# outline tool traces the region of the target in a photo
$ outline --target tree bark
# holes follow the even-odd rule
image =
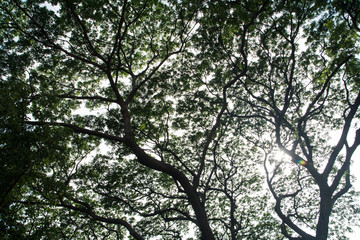
[[[316,232],[316,239],[319,240],[326,240],[328,236],[329,220],[332,208],[331,198],[331,194],[329,190],[324,190],[320,189],[320,211]]]

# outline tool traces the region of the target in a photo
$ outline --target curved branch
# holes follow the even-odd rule
[[[92,136],[96,136],[101,138],[113,141],[123,142],[125,141],[124,138],[116,136],[101,132],[92,130],[78,126],[78,125],[60,122],[50,122],[32,121],[25,121],[25,124],[33,125],[34,126],[60,126],[72,129],[75,131],[73,132],[87,134]]]
[[[122,219],[113,218],[109,218],[97,215],[89,204],[76,199],[73,199],[73,201],[85,207],[76,207],[72,205],[64,203],[61,199],[61,204],[59,204],[60,206],[83,213],[89,216],[94,220],[106,223],[122,225],[123,226],[128,230],[131,236],[138,240],[145,240],[133,227],[131,224],[126,221]]]
[[[351,125],[352,120],[353,120],[358,109],[360,105],[360,90],[356,99],[353,105],[351,105],[350,111],[346,117],[345,116],[345,121],[340,139],[334,148],[329,158],[328,164],[326,166],[322,174],[325,176],[329,176],[330,173],[333,168],[335,161],[341,150],[344,146],[347,140],[348,133]],[[359,138],[358,134],[357,134],[355,143],[359,142],[358,138]],[[355,148],[359,145],[358,143]]]
[[[313,110],[312,109],[316,103],[317,103],[328,87],[330,81],[340,69],[340,68],[348,62],[353,56],[354,55],[349,55],[351,56],[346,57],[341,63],[337,65],[330,75],[328,75],[322,88],[320,91],[309,105],[307,108],[306,113],[298,120],[301,121],[306,121],[306,120],[312,113],[318,109],[319,108],[317,108]]]

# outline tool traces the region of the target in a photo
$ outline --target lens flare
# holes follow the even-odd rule
[[[296,161],[299,165],[303,166],[306,165],[307,162],[304,160],[300,159]]]

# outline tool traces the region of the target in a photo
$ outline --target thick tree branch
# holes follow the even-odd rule
[[[322,174],[326,177],[328,177],[331,171],[340,152],[343,148],[347,140],[348,133],[351,125],[351,123],[355,116],[356,112],[357,112],[360,105],[360,92],[359,90],[357,97],[354,102],[350,107],[350,111],[349,112],[345,118],[345,122],[343,128],[340,139],[332,151],[327,164]]]
[[[333,196],[332,200],[332,204],[334,204],[336,200],[347,192],[351,187],[352,186],[350,180],[350,165],[353,154],[357,148],[360,144],[360,129],[357,129],[355,139],[353,145],[350,147],[346,145],[346,155],[344,163],[338,171],[330,187],[332,192],[334,192],[338,187],[340,183],[340,181],[343,177],[345,173],[346,174],[345,179],[345,186],[338,192]]]

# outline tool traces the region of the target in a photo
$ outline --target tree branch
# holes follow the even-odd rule
[[[111,103],[117,103],[117,101],[113,99],[100,96],[78,96],[66,94],[62,94],[60,95],[56,95],[57,97],[62,98],[74,99],[81,100],[98,100]]]
[[[35,126],[60,126],[72,129],[77,133],[81,133],[90,135],[113,141],[122,142],[126,141],[124,139],[124,138],[112,135],[105,133],[92,130],[86,128],[80,127],[78,125],[60,122],[49,122],[31,121],[25,121],[25,124],[27,124]]]
[[[354,102],[354,104],[350,106],[350,111],[346,117],[345,116],[345,121],[340,139],[334,148],[330,156],[327,164],[322,174],[323,175],[327,177],[330,173],[333,168],[334,165],[337,157],[344,146],[347,139],[348,134],[351,124],[352,121],[360,105],[360,92],[359,90],[357,97]]]
[[[72,205],[64,203],[61,199],[61,204],[58,205],[60,206],[83,213],[89,216],[95,220],[98,221],[111,224],[116,224],[124,226],[129,232],[131,236],[138,240],[145,240],[131,225],[131,224],[126,221],[122,219],[109,218],[97,215],[89,204],[76,199],[71,199],[75,202],[85,207],[76,207]]]

